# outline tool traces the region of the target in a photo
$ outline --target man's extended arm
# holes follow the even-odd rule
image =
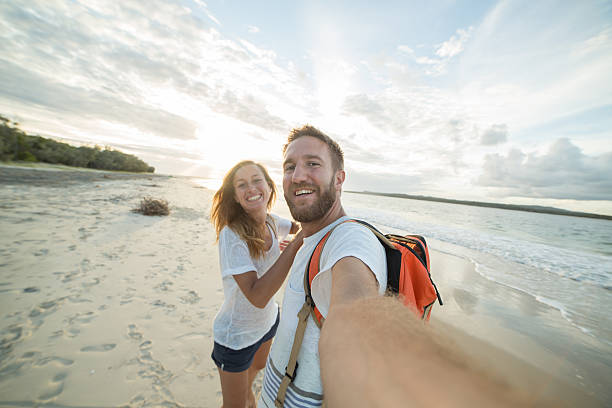
[[[528,401],[478,369],[446,340],[443,333],[436,333],[415,316],[413,312],[394,298],[384,297],[366,297],[341,304],[333,302],[321,333],[319,348],[322,380],[325,397],[329,407],[350,407],[465,406],[522,406]]]

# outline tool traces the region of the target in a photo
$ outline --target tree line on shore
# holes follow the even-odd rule
[[[9,161],[43,162],[70,166],[104,170],[113,170],[135,172],[146,172],[153,173],[155,169],[135,156],[123,153],[107,146],[103,149],[99,146],[90,147],[86,146],[77,147],[40,136],[27,134],[18,127],[18,123],[12,121],[0,115],[0,160]]]
[[[600,214],[572,211],[562,209],[558,208],[535,205],[525,205],[509,204],[485,202],[471,201],[451,199],[417,195],[412,195],[400,193],[389,193],[365,191],[354,191],[346,190],[345,192],[349,193],[373,195],[418,200],[474,206],[495,208],[520,211],[551,214],[591,218],[612,220],[612,216]]]

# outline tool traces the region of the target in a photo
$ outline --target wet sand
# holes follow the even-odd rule
[[[214,233],[207,216],[213,192],[194,185],[190,180],[151,175],[104,177],[105,173],[62,170],[61,182],[57,180],[58,171],[0,169],[0,406],[107,407],[127,406],[210,407],[222,405],[217,371],[209,356],[212,348],[212,321],[223,298]],[[574,366],[553,350],[544,350],[529,335],[500,323],[507,313],[533,313],[525,294],[511,294],[515,302],[526,305],[524,310],[508,304],[508,310],[498,305],[509,296],[506,289],[491,288],[467,260],[432,250],[430,259],[446,306],[434,309],[431,323],[452,334],[458,346],[516,386],[533,395],[534,405],[551,398],[571,406],[604,406],[603,402],[588,395],[571,371]],[[168,217],[148,217],[131,212],[143,196],[168,199],[171,211]],[[279,203],[275,212],[287,216],[286,207]]]
[[[436,282],[444,299],[444,306],[434,309],[430,324],[450,339],[462,353],[470,357],[472,362],[490,375],[524,393],[532,406],[598,407],[607,405],[597,394],[602,394],[607,386],[606,373],[610,373],[610,368],[596,360],[586,362],[583,355],[579,361],[568,357],[572,345],[568,342],[552,347],[547,343],[539,341],[538,335],[548,335],[541,327],[533,327],[533,314],[538,313],[552,325],[556,324],[566,326],[567,322],[552,308],[545,307],[530,296],[487,280],[478,274],[471,263],[461,258],[434,250],[431,257],[432,267],[436,273]],[[585,384],[585,366],[590,375],[598,378],[598,384]]]

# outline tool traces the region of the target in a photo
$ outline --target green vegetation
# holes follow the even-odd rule
[[[29,135],[19,129],[18,124],[0,115],[0,161],[9,161],[42,162],[103,170],[113,170],[133,172],[146,172],[153,173],[155,169],[133,155],[129,155],[113,149],[107,146],[103,149],[98,146],[92,147],[84,146],[76,147],[36,135]]]

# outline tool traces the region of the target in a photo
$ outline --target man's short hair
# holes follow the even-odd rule
[[[286,143],[283,147],[283,154],[285,154],[289,144],[303,136],[310,136],[318,139],[325,143],[329,148],[332,159],[332,164],[335,171],[344,169],[344,154],[338,143],[322,132],[313,126],[309,125],[305,125],[299,128],[295,128],[291,130]]]

